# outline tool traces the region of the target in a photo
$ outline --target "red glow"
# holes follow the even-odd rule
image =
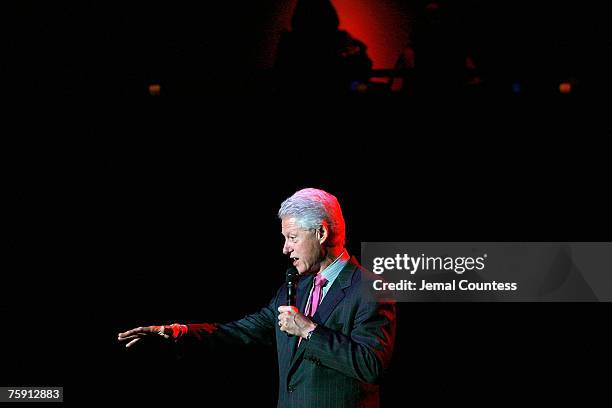
[[[402,30],[403,24],[407,16],[403,15],[396,8],[393,1],[385,0],[333,0],[340,19],[340,28],[346,30],[354,37],[364,42],[368,47],[368,53],[373,62],[373,69],[382,69],[393,68],[407,41],[407,33]]]
[[[565,94],[567,94],[571,93],[572,88],[571,83],[567,82],[564,82],[559,85],[559,89],[560,93]]]
[[[161,92],[161,85],[159,84],[150,84],[148,87],[149,94],[153,96],[159,96]]]
[[[349,32],[352,36],[365,43],[368,47],[368,54],[372,60],[374,69],[389,69],[394,68],[396,62],[408,40],[408,28],[406,21],[410,20],[408,15],[396,6],[396,0],[331,0],[336,9],[340,20],[340,28]],[[271,22],[277,29],[269,31],[274,33],[274,37],[269,37],[261,56],[260,64],[264,66],[272,66],[275,53],[275,46],[281,32],[289,30],[291,19],[297,0],[293,0],[286,2],[280,2]]]
[[[218,328],[215,324],[205,323],[200,324],[191,324],[187,325],[187,329],[186,329],[185,333],[191,333],[191,336],[195,337],[196,339],[201,340],[208,335],[212,334],[218,330]]]

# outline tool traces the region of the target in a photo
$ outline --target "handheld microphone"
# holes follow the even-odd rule
[[[296,284],[299,277],[298,270],[292,266],[287,269],[286,274],[286,280],[287,302],[287,306],[296,306]],[[292,337],[292,335],[288,333],[287,334],[288,337]]]
[[[286,280],[287,302],[287,306],[296,306],[296,285],[299,275],[297,269],[292,266],[287,269],[286,274]]]

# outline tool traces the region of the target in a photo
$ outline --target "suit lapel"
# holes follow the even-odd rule
[[[304,313],[308,299],[310,290],[312,286],[312,283],[314,278],[313,274],[305,277],[299,281],[296,296],[296,303],[300,311],[300,312]]]
[[[346,289],[350,286],[353,273],[356,267],[353,263],[348,262],[338,276],[329,290],[312,319],[317,324],[324,324],[340,301],[344,298]]]

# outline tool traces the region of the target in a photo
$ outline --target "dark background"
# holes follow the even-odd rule
[[[8,133],[17,146],[6,150],[9,200],[9,266],[3,276],[1,307],[6,336],[2,336],[2,383],[8,385],[64,385],[66,402],[171,402],[209,404],[219,395],[228,404],[275,404],[277,377],[273,350],[210,350],[177,362],[171,351],[154,344],[127,352],[115,342],[117,332],[140,325],[175,322],[221,322],[239,318],[265,304],[282,282],[286,264],[276,212],[281,201],[300,188],[314,186],[337,195],[347,218],[348,249],[358,256],[361,241],[609,241],[610,226],[605,136],[609,135],[607,95],[606,62],[610,44],[597,5],[574,2],[540,5],[470,2],[472,27],[487,76],[496,85],[519,75],[531,84],[553,83],[571,74],[580,78],[580,92],[559,96],[548,86],[524,95],[512,95],[501,84],[477,95],[451,95],[435,100],[413,100],[388,95],[314,100],[273,98],[266,93],[265,71],[257,52],[269,20],[272,1],[216,6],[202,5],[151,7],[91,2],[68,7],[19,1],[3,14],[8,32],[3,65],[10,97],[28,108],[21,125]],[[593,304],[448,304],[399,304],[397,350],[382,392],[387,407],[409,404],[574,401],[584,404],[603,391],[596,369],[609,367],[610,351],[605,332],[609,306]],[[147,94],[147,84],[158,81],[169,91],[156,98]],[[568,54],[581,56],[559,65]]]
[[[161,84],[163,96],[201,100],[213,97],[254,95],[261,97],[269,93],[269,70],[274,64],[279,36],[288,26],[294,1],[262,0],[256,2],[241,0],[232,3],[185,2],[174,5],[151,2],[108,2],[86,1],[73,4],[64,2],[59,5],[33,1],[7,2],[2,6],[3,29],[5,33],[3,66],[6,84],[12,84],[21,95],[55,97],[66,96],[87,97],[115,104],[127,97],[147,97],[147,85],[154,83]],[[512,84],[520,81],[524,98],[557,95],[560,81],[574,80],[573,95],[605,96],[610,89],[609,82],[610,27],[607,23],[604,4],[572,1],[551,2],[499,1],[494,3],[475,0],[457,2],[437,1],[449,10],[448,29],[443,36],[469,50],[478,67],[484,85],[476,89],[489,97],[513,95]],[[421,0],[382,0],[386,12],[377,17],[372,0],[359,0],[352,15],[339,15],[345,26],[362,27],[369,21],[385,33],[397,32],[384,50],[379,43],[371,45],[375,68],[394,68],[383,62],[401,53],[401,46],[412,41],[424,6],[428,2]],[[395,16],[391,20],[386,10],[394,10]],[[365,16],[363,10],[372,10],[373,16]],[[400,25],[388,28],[391,21]]]

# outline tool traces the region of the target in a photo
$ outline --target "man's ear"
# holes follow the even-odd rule
[[[325,243],[328,237],[328,228],[326,224],[323,224],[316,232],[317,239],[319,240],[320,244],[321,244]]]

